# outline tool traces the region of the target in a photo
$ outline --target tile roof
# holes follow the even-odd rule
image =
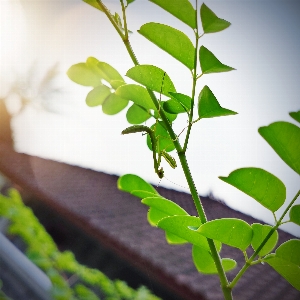
[[[66,218],[96,237],[100,242],[114,251],[121,257],[159,281],[179,295],[184,295],[182,299],[204,299],[219,300],[223,299],[219,285],[218,277],[199,274],[194,267],[191,256],[191,245],[170,246],[165,241],[164,232],[159,229],[151,227],[146,220],[147,207],[141,204],[140,200],[130,195],[119,191],[116,186],[117,176],[110,175],[82,168],[27,155],[13,152],[11,146],[0,142],[0,171],[17,184],[34,194]],[[233,294],[235,300],[248,300],[252,299],[269,300],[293,300],[300,299],[300,292],[292,287],[268,265],[256,265],[248,270],[238,283]],[[202,197],[203,205],[207,213],[208,219],[225,217],[240,218],[250,223],[259,222],[253,218],[232,209],[219,202],[206,197]],[[157,188],[160,194],[178,203],[191,214],[196,214],[189,194],[163,188]],[[222,257],[231,257],[237,260],[240,268],[243,264],[244,259],[242,253],[236,249],[224,246],[221,253]],[[290,234],[280,231],[280,243],[291,238]],[[230,280],[236,274],[237,269],[228,274]]]

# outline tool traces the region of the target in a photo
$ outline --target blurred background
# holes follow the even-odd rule
[[[101,107],[90,108],[85,105],[85,96],[91,89],[71,82],[66,74],[69,67],[92,56],[113,66],[123,75],[133,66],[129,56],[119,37],[102,13],[80,0],[0,0],[0,99],[4,101],[13,118],[11,123],[14,136],[14,144],[16,151],[118,175],[133,172],[154,184],[188,192],[187,186],[180,166],[174,172],[167,164],[163,165],[166,177],[160,181],[153,169],[152,155],[145,145],[145,136],[139,135],[120,136],[121,131],[128,126],[124,111],[116,116],[103,115]],[[203,120],[194,125],[187,154],[198,190],[201,195],[211,194],[231,207],[269,223],[273,221],[272,214],[249,197],[218,179],[218,176],[226,176],[235,169],[250,166],[263,168],[280,178],[287,187],[287,201],[291,200],[299,189],[299,176],[283,162],[257,132],[258,127],[280,120],[294,122],[287,113],[300,110],[300,59],[299,55],[300,43],[300,1],[246,1],[216,1],[208,0],[204,2],[220,17],[233,23],[226,31],[214,34],[206,34],[199,42],[212,51],[221,62],[238,70],[232,72],[206,75],[199,80],[197,95],[206,83],[211,89],[223,107],[236,111],[239,115]],[[134,50],[141,64],[153,64],[165,70],[173,81],[178,92],[190,95],[192,81],[190,74],[185,67],[137,33],[142,24],[152,21],[167,24],[183,31],[193,40],[193,30],[147,0],[137,0],[128,7],[128,26],[133,33],[130,38]],[[118,0],[103,1],[111,11],[120,13],[120,5]],[[299,227],[287,224],[283,229],[300,236]],[[186,119],[182,116],[175,128],[178,133],[186,126]]]

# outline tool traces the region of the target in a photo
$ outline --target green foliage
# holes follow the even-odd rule
[[[300,123],[300,110],[297,112],[290,112],[289,115],[298,122]]]
[[[300,205],[296,205],[292,207],[290,211],[290,221],[296,223],[294,224],[300,225]]]
[[[192,99],[188,96],[180,93],[175,93],[169,92],[169,94],[173,98],[167,101],[163,104],[163,109],[167,112],[172,114],[187,113],[191,110],[191,103]]]

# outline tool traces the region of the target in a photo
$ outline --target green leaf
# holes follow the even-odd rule
[[[221,31],[227,28],[231,25],[231,23],[225,20],[218,18],[216,14],[203,3],[201,6],[200,10],[200,14],[202,23],[202,28],[203,26],[204,33],[213,33]]]
[[[176,93],[170,92],[169,94],[171,95],[173,99],[167,100],[163,105],[164,110],[171,114],[185,113],[186,112],[190,111],[191,105],[191,101],[192,99],[190,97],[180,93]]]
[[[155,196],[157,197],[150,197],[142,199],[142,203],[150,207],[148,214],[148,219],[149,223],[153,226],[157,226],[157,223],[163,218],[176,215],[188,215],[188,214],[185,210],[175,203],[170,200],[160,197]]]
[[[143,87],[139,85],[131,84],[126,84],[128,85],[123,85],[121,86],[115,91],[116,95],[117,95],[125,99],[133,101],[136,104],[145,108],[146,109],[156,109],[154,104],[146,89]]]
[[[142,198],[153,197],[157,197],[158,195],[157,191],[156,193],[155,193],[147,191],[141,190],[135,190],[131,191],[131,194],[139,198],[144,199]]]
[[[200,273],[207,274],[218,274],[218,270],[217,269],[214,261],[209,251],[194,245],[192,251],[192,255],[193,261],[197,269]],[[237,265],[236,261],[232,259],[227,258],[223,258],[221,261],[223,266],[224,271],[227,272],[235,268]]]
[[[164,110],[165,114],[167,117],[170,123],[172,122],[177,118],[177,114],[173,114],[168,112]],[[161,108],[162,110],[164,106],[166,101],[162,101],[160,102]]]
[[[122,98],[114,93],[111,93],[105,100],[103,104],[102,105],[102,112],[108,115],[113,115],[118,113],[124,109],[128,104],[128,100]]]
[[[159,195],[155,188],[140,177],[136,175],[131,174],[127,174],[120,177],[119,178],[117,183],[118,189],[119,189],[126,192],[131,193],[138,190],[147,192]]]
[[[271,226],[267,225],[262,225],[257,223],[253,223],[255,224],[252,224],[253,235],[251,243],[253,249],[256,251],[265,238],[272,228]],[[259,256],[264,256],[266,255],[273,250],[276,245],[278,241],[278,233],[279,232],[275,231],[267,242],[259,252]]]
[[[163,122],[161,121],[159,121],[157,122],[151,126],[151,128],[154,132],[157,140],[157,147],[156,152],[161,152],[159,151],[165,150],[166,152],[170,152],[174,150],[176,148],[175,147],[167,131],[164,126]],[[149,149],[152,150],[152,145],[151,140],[149,135],[147,135],[147,144]]]
[[[76,284],[74,288],[75,291],[77,295],[79,300],[99,300],[99,299],[95,293],[90,289],[85,286],[86,285],[80,284]]]
[[[192,109],[191,108],[191,101],[192,101],[191,97],[188,96],[184,94],[180,93],[176,93],[170,92],[169,94],[176,100],[181,104],[188,110]]]
[[[199,118],[210,118],[224,116],[233,115],[237,114],[237,113],[228,109],[221,107],[218,101],[208,86],[204,86],[198,97],[198,112]]]
[[[104,75],[104,79],[113,87],[111,88],[117,89],[119,86],[124,84],[124,81],[122,77],[118,72],[116,69],[115,69],[110,65],[104,62],[99,62],[97,66],[102,71]]]
[[[174,85],[170,78],[166,72],[159,68],[155,66],[149,65],[138,65],[128,70],[126,76],[150,89],[150,90],[158,92],[168,96],[169,92],[176,92]]]
[[[201,46],[199,52],[200,63],[203,75],[204,74],[214,73],[223,72],[227,72],[235,69],[229,66],[225,65],[218,60],[213,53],[203,46]]]
[[[300,279],[299,281],[300,275],[300,270],[299,266],[296,265],[286,260],[285,260],[273,255],[269,255],[264,261],[267,263],[276,271],[283,277],[295,288],[300,291]]]
[[[294,205],[291,209],[289,213],[290,219],[290,221],[300,226],[300,205]]]
[[[227,183],[232,185],[245,193],[253,198],[261,204],[268,209],[273,212],[277,211],[283,204],[286,198],[286,188],[282,181],[272,174],[262,169],[258,168],[242,168],[234,171],[230,173],[228,177],[218,177],[222,180]]]
[[[173,0],[169,1],[163,0],[150,0],[150,2],[152,2],[156,4],[189,26],[193,29],[197,28],[196,27],[196,12],[189,0]]]
[[[286,164],[288,165],[296,172],[300,175],[300,128],[293,124],[287,122],[279,121],[264,127],[260,127],[258,131],[261,135],[270,145]]]
[[[187,241],[183,239],[178,236],[167,231],[165,231],[165,236],[166,240],[169,244],[176,245],[189,243]]]
[[[96,87],[87,94],[86,100],[86,104],[91,107],[97,106],[103,104],[103,103],[105,100],[111,93],[110,89],[106,86],[105,85],[101,85]]]
[[[276,257],[283,259],[300,267],[300,240],[294,239],[292,239],[282,244],[277,248],[276,253]]]
[[[96,8],[103,12],[102,8],[101,8],[96,0],[83,0],[84,2],[94,7],[95,8]]]
[[[128,110],[126,114],[127,121],[131,124],[140,124],[144,122],[150,118],[151,116],[151,114],[145,109],[138,105],[134,104],[128,109]]]
[[[234,247],[241,249],[244,252],[250,244],[252,239],[252,229],[250,225],[244,221],[239,219],[228,218],[228,219],[224,218],[222,219],[218,219],[210,221],[204,224],[197,230],[200,234],[212,239],[220,241],[220,242],[228,245]]]
[[[295,120],[300,123],[300,110],[297,112],[290,112],[289,115]]]
[[[188,37],[182,32],[176,29],[169,26],[157,23],[150,22],[142,26],[138,32],[142,35],[160,48],[165,51],[178,60],[186,66],[191,70],[194,68],[194,53],[195,49],[192,43]]]

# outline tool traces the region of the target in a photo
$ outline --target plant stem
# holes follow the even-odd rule
[[[287,207],[280,218],[275,225],[270,231],[268,234],[257,249],[250,258],[246,262],[242,269],[239,272],[230,284],[229,287],[233,288],[242,276],[251,265],[252,262],[258,254],[259,252],[267,242],[272,235],[282,223],[281,223],[283,219],[290,209],[291,207],[299,196],[300,194],[300,190],[299,190],[294,197],[291,202]]]

